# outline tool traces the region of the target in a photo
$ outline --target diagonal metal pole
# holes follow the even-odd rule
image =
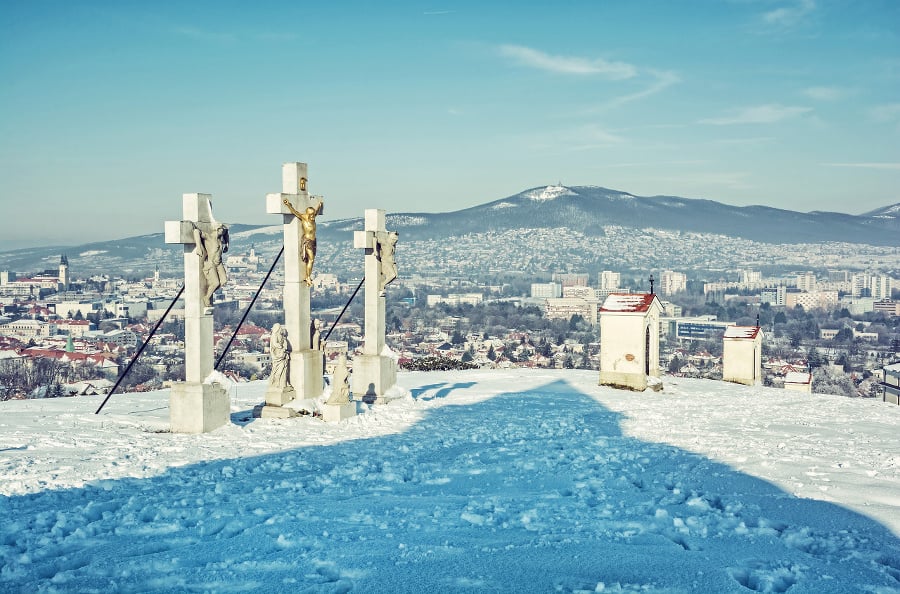
[[[107,402],[127,375],[134,364],[138,359],[156,332],[181,296],[184,290],[184,286],[182,285],[175,297],[158,321],[145,341],[129,363],[123,373],[120,375],[115,384],[101,404],[95,412],[95,414],[99,414]]]
[[[282,247],[272,264],[262,283],[248,306],[225,347],[222,353],[216,362],[214,369],[218,370],[219,367],[224,360],[230,347],[232,344],[240,328],[247,318],[262,290],[268,281],[274,269],[284,252],[284,245]]]
[[[344,307],[340,313],[324,338],[323,343],[327,341],[337,324],[350,305],[362,286],[365,281],[365,277],[363,277],[359,284]]]

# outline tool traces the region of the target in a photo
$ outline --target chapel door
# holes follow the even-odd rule
[[[645,375],[650,375],[650,328],[648,327],[646,328],[645,343]]]

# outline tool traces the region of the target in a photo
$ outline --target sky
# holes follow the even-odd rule
[[[96,416],[101,396],[0,402],[0,511],[0,590],[15,592],[246,592],[601,592],[653,594],[788,592],[792,594],[896,593],[900,584],[900,520],[897,495],[900,482],[900,407],[879,401],[663,376],[664,391],[638,393],[597,386],[597,371],[519,369],[400,374],[389,404],[360,406],[359,415],[334,424],[307,416],[284,419],[253,419],[250,408],[264,400],[266,381],[226,385],[232,405],[231,423],[199,436],[168,433],[168,391],[114,395]],[[296,408],[322,407],[321,399],[289,403]]]
[[[643,195],[676,195],[740,205],[760,204],[801,211],[823,210],[860,214],[900,201],[900,4],[892,0],[757,0],[509,2],[255,2],[218,1],[172,2],[14,0],[0,3],[0,195],[3,206],[0,247],[77,243],[161,232],[164,220],[180,218],[182,193],[212,193],[216,218],[229,223],[272,224],[273,215],[266,215],[264,194],[280,191],[280,164],[296,160],[309,163],[309,191],[325,196],[325,220],[360,216],[367,207],[393,212],[445,212],[480,204],[548,184],[596,185]]]

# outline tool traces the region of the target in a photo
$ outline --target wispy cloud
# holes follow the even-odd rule
[[[700,119],[698,123],[714,125],[759,124],[775,123],[812,112],[812,108],[796,106],[784,106],[777,104],[768,104],[766,105],[754,106],[737,110],[726,116],[715,118]]]
[[[803,23],[816,10],[816,5],[815,0],[792,0],[786,5],[767,12],[762,15],[763,22],[770,25],[782,28],[790,28]]]
[[[900,170],[900,163],[882,162],[860,162],[856,163],[823,163],[822,165],[830,167],[859,168],[865,169],[886,170]]]
[[[750,179],[750,173],[745,171],[696,171],[686,175],[660,176],[655,176],[655,180],[664,184],[664,187],[681,187],[691,193],[699,193],[718,192],[724,190],[748,190],[754,187]]]
[[[229,42],[236,40],[236,36],[230,33],[215,32],[206,30],[191,26],[176,26],[171,28],[172,33],[202,41]]]
[[[625,142],[625,138],[597,124],[593,123],[566,129],[529,134],[524,143],[533,150],[560,152],[573,152],[608,148],[620,145]]]
[[[588,58],[573,56],[562,56],[549,54],[532,48],[516,45],[502,45],[499,49],[501,55],[512,59],[522,65],[537,69],[561,74],[584,75],[596,75],[613,80],[629,79],[637,75],[637,68],[631,64],[625,62],[609,61],[602,58]]]
[[[819,101],[836,101],[844,98],[851,94],[851,90],[837,87],[816,86],[818,87],[811,87],[803,90],[803,94],[812,99]]]
[[[710,161],[697,159],[698,160],[676,160],[666,161],[644,162],[629,162],[605,164],[603,168],[613,169],[630,168],[650,168],[666,166],[699,166],[708,165]]]
[[[427,10],[422,13],[428,16],[441,15],[452,14],[457,11],[451,10],[445,10],[437,9],[435,10]]]
[[[650,77],[650,82],[649,86],[642,90],[632,93],[623,95],[612,99],[603,104],[603,107],[615,107],[654,95],[681,81],[680,77],[673,72],[663,71],[647,70]]]
[[[745,138],[737,138],[719,139],[711,141],[715,144],[729,146],[750,146],[762,144],[775,140],[775,137],[749,137]]]
[[[888,122],[900,120],[900,103],[892,103],[875,106],[870,111],[871,118],[879,122]]]
[[[575,151],[609,147],[615,145],[621,144],[624,140],[622,137],[607,130],[597,125],[586,125],[574,132],[571,138],[572,142],[570,149]]]

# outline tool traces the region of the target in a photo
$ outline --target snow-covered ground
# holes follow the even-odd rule
[[[168,392],[114,396],[100,415],[93,414],[101,399],[85,397],[0,403],[0,592],[555,592],[682,592],[899,593],[900,577],[900,408],[879,402],[738,386],[719,382],[666,378],[664,392],[633,393],[598,387],[596,372],[511,370],[399,374],[403,397],[336,425],[312,418],[253,419],[250,412],[266,390],[263,382],[231,386],[233,424],[206,435],[168,434]]]

